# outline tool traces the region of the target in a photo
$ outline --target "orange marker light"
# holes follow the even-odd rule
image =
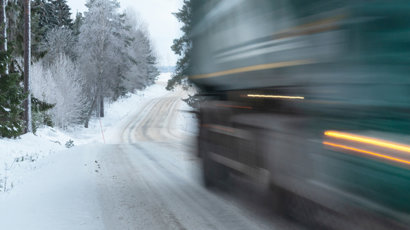
[[[249,94],[246,96],[253,98],[267,98],[284,99],[294,99],[301,100],[305,99],[304,97],[300,96],[292,96],[276,95],[269,95],[253,94]]]
[[[392,142],[379,139],[362,136],[348,133],[335,131],[327,131],[323,134],[326,136],[333,137],[339,139],[349,140],[357,142],[369,144],[381,147],[383,147],[396,150],[405,152],[410,153],[410,146],[401,144],[399,143]]]
[[[368,155],[374,156],[380,158],[389,160],[410,165],[410,161],[402,159],[389,156],[383,154],[365,150],[352,147],[333,143],[324,141],[323,144],[326,145],[334,147],[343,149],[357,152]]]

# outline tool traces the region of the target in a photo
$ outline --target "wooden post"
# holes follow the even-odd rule
[[[30,74],[31,52],[31,0],[25,0],[24,7],[25,26],[24,27],[24,91],[27,95],[27,98],[24,103],[25,111],[24,116],[26,123],[26,132],[32,132],[31,100],[30,80]]]

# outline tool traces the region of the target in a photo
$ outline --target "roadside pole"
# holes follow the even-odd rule
[[[27,95],[27,98],[24,103],[25,113],[24,111],[24,116],[26,123],[26,130],[25,128],[26,133],[32,132],[32,124],[31,119],[32,121],[31,108],[31,101],[30,78],[30,74],[31,52],[31,0],[25,0],[24,7],[25,26],[24,29],[24,91]]]

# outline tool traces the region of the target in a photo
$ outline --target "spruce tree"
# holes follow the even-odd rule
[[[191,19],[191,0],[184,0],[182,9],[180,9],[178,13],[174,13],[179,22],[183,23],[182,29],[183,35],[179,38],[174,40],[171,48],[174,52],[176,54],[180,57],[177,63],[176,67],[175,72],[171,79],[168,81],[167,90],[172,90],[176,85],[180,85],[186,83],[187,78],[189,69],[191,65],[191,59],[192,42],[190,38],[191,28],[192,30]]]
[[[157,67],[156,68],[157,63],[157,59],[155,55],[153,53],[151,49],[150,50],[150,51],[147,57],[146,57],[148,68],[147,72],[148,76],[148,83],[149,85],[154,84],[160,74],[160,73]]]
[[[0,137],[5,137],[9,138],[16,137],[22,134],[24,127],[24,122],[22,118],[23,108],[23,101],[25,98],[23,91],[23,89],[20,84],[21,82],[21,74],[11,71],[16,68],[10,68],[9,74],[6,73],[6,66],[12,64],[11,59],[11,50],[7,51],[8,52],[2,51],[0,53],[0,76],[1,74],[0,83]]]
[[[83,23],[84,18],[82,14],[83,13],[77,12],[75,19],[72,26],[73,32],[73,33],[77,38],[80,33],[80,28]]]
[[[53,23],[54,27],[63,28],[68,28],[72,29],[73,22],[71,18],[70,8],[68,5],[66,0],[52,0],[51,3],[50,2],[53,14]]]
[[[14,43],[14,51],[12,54],[13,57],[23,56],[24,50],[23,42],[24,38],[24,9],[23,0],[16,0],[14,1],[8,1],[7,9],[8,29],[8,39]],[[31,43],[32,51],[32,56],[34,60],[41,58],[45,53],[40,49],[40,45],[42,40],[45,35],[46,31],[46,25],[42,17],[43,17],[44,12],[42,11],[44,6],[44,0],[34,0],[31,9],[31,25],[32,45]]]
[[[40,41],[43,40],[50,30],[60,28],[73,29],[73,22],[71,18],[70,7],[67,5],[66,0],[34,0],[32,3],[32,26],[34,35],[38,35]],[[36,36],[32,37],[36,39]]]

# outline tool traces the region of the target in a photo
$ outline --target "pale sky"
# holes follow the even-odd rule
[[[181,8],[183,0],[119,0],[122,9],[132,8],[146,24],[152,40],[153,45],[158,57],[159,65],[168,66],[176,65],[177,57],[170,48],[174,38],[180,37],[181,33],[180,29],[181,25],[171,13],[176,12]],[[67,0],[68,5],[70,6],[74,17],[77,11],[79,12],[83,12],[88,9],[85,6],[85,0]]]

